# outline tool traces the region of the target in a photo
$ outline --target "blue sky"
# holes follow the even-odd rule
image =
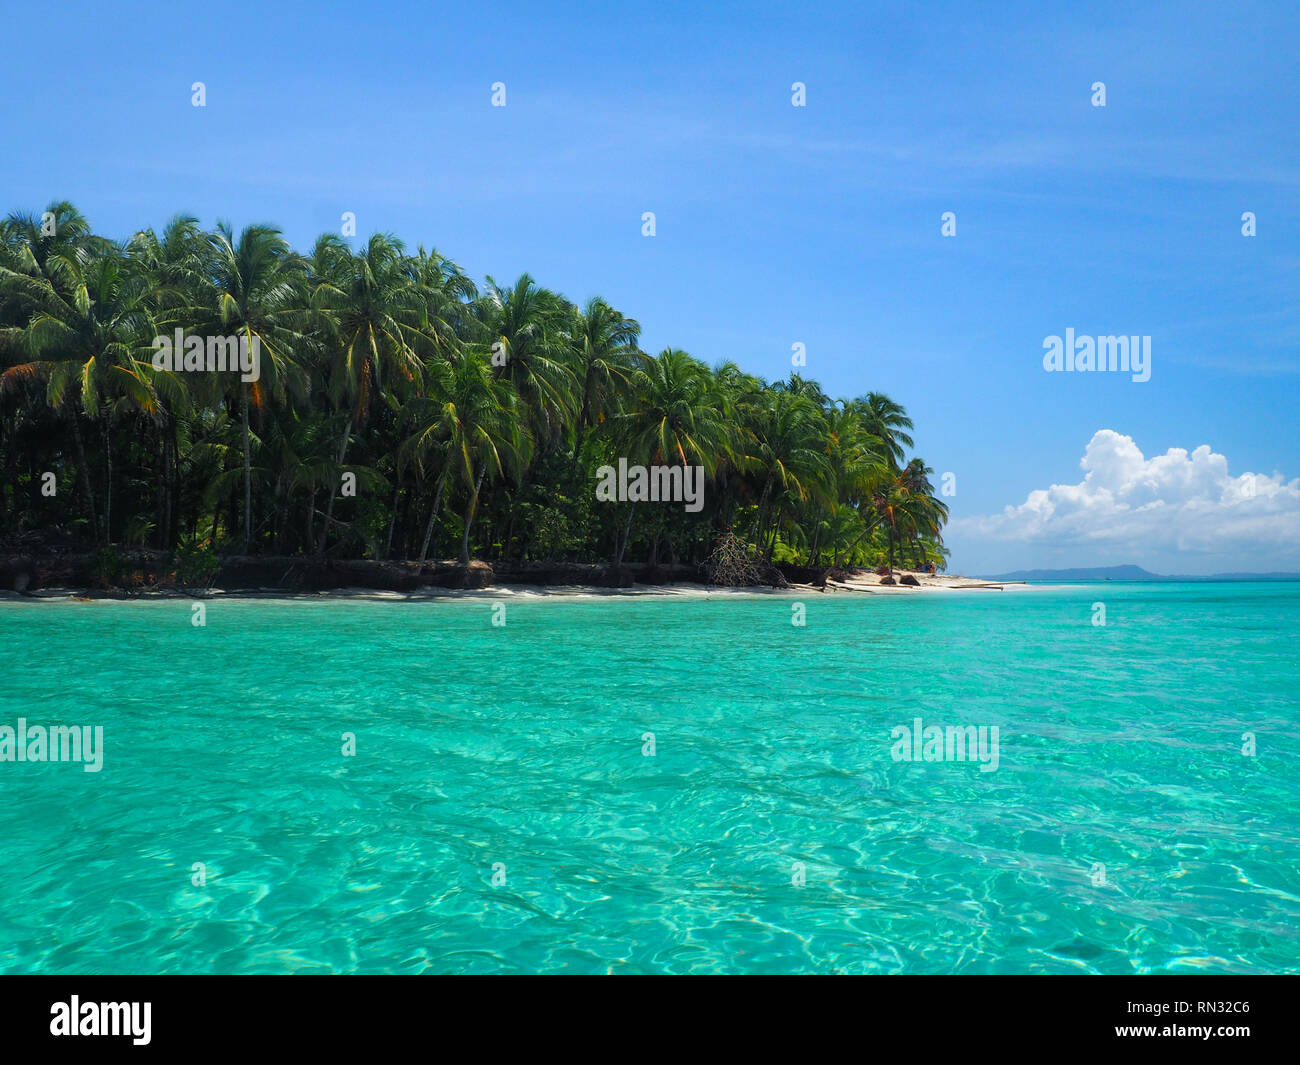
[[[770,379],[788,374],[792,343],[806,345],[807,369],[833,396],[887,391],[915,418],[918,451],[937,472],[956,475],[949,538],[956,572],[1132,562],[1169,573],[1300,568],[1300,306],[1300,8],[1293,4],[845,5],[593,5],[253,4],[69,4],[7,11],[8,57],[0,66],[1,210],[40,211],[51,199],[72,199],[101,232],[122,237],[181,212],[236,225],[272,220],[301,248],[354,211],[360,236],[382,229],[449,254],[474,276],[511,280],[524,270],[576,301],[598,293],[642,322],[644,348],[682,347],[711,364],[729,358]],[[1152,336],[1152,379],[1045,372],[1043,339],[1074,332]],[[192,82],[206,83],[206,108],[191,107]],[[956,213],[957,236],[940,236],[943,212]],[[641,212],[656,213],[656,236],[641,236]],[[791,106],[793,82],[806,83],[807,107]],[[1243,211],[1256,213],[1257,236],[1241,235]],[[506,107],[491,107],[491,85],[506,84]],[[1093,82],[1106,83],[1106,107],[1091,106]]]

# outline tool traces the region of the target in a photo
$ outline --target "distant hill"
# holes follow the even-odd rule
[[[1259,573],[1218,573],[1207,576],[1163,575],[1152,573],[1139,566],[1130,564],[1118,566],[1027,570],[1006,573],[987,578],[994,580],[1059,580],[1180,581],[1247,580],[1300,580],[1300,573],[1277,572]]]
[[[1005,580],[1159,580],[1164,578],[1135,565],[1118,565],[1120,566],[1059,569],[1043,569],[1019,571],[999,575],[990,579]]]

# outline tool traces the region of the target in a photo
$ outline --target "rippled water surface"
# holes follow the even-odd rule
[[[1081,586],[1059,590],[807,598],[807,626],[792,626],[790,598],[511,602],[502,628],[486,602],[209,601],[206,628],[193,627],[188,602],[0,602],[0,723],[102,725],[104,768],[0,761],[0,970],[15,972],[954,972],[1300,971],[1300,583]],[[893,761],[891,728],[922,722],[999,726],[998,770],[971,763]],[[356,735],[356,757],[342,756],[343,733]],[[1091,624],[1096,601],[1106,603],[1106,627]],[[1258,755],[1242,756],[1245,732],[1254,733]]]

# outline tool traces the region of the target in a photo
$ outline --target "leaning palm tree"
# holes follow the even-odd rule
[[[282,402],[288,393],[305,393],[308,376],[298,361],[296,350],[308,346],[301,329],[305,270],[303,260],[294,254],[277,227],[254,224],[245,228],[236,242],[229,224],[222,223],[210,239],[213,248],[212,275],[215,305],[209,320],[210,326],[226,334],[239,334],[251,345],[256,338],[261,350],[261,379],[250,383],[237,378],[227,386],[237,393],[241,424],[244,477],[243,539],[246,552],[252,539],[252,472],[249,415],[250,406],[260,410],[270,398]]]
[[[918,549],[923,561],[925,542],[931,542],[942,551],[941,529],[948,516],[948,507],[935,496],[929,477],[934,471],[919,457],[913,457],[900,476],[898,482],[907,495],[904,511],[908,546]]]
[[[892,571],[896,547],[929,540],[941,544],[940,530],[948,515],[948,507],[932,495],[927,475],[933,472],[920,458],[913,458],[903,471],[879,484],[873,492],[870,503],[875,516],[869,525],[869,529],[882,528],[887,539],[888,565]]]

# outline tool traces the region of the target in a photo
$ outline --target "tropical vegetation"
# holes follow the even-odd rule
[[[189,216],[120,241],[98,236],[71,203],[55,203],[40,215],[13,214],[0,223],[0,533],[53,530],[95,549],[134,545],[173,553],[193,568],[196,544],[226,554],[408,560],[700,563],[730,533],[760,562],[820,566],[943,563],[945,508],[928,480],[933,471],[911,452],[913,424],[902,407],[881,393],[835,400],[799,374],[768,383],[727,360],[712,368],[681,349],[641,352],[639,323],[597,297],[579,306],[524,275],[510,284],[475,284],[450,258],[381,233],[356,246],[326,234],[307,252],[295,251],[275,226],[206,229]],[[696,514],[670,504],[597,501],[596,470],[621,458],[632,464],[704,467],[706,505]],[[187,337],[236,336],[260,346],[260,377],[155,368],[154,339],[180,330]]]

